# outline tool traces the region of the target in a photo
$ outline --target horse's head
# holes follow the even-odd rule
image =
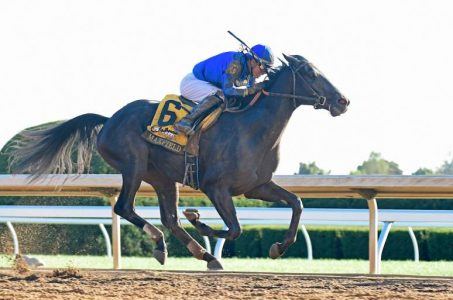
[[[309,99],[311,96],[313,106],[318,109],[322,108],[328,110],[333,117],[338,116],[346,112],[349,104],[349,100],[339,92],[337,88],[329,82],[329,81],[316,67],[303,57],[298,55],[287,55],[283,54],[285,59],[288,61],[290,69],[292,70],[295,84],[293,92],[296,95],[308,95]],[[293,99],[298,105],[307,103],[303,96]]]

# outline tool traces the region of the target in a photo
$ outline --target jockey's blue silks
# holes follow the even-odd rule
[[[243,46],[245,51],[233,52],[235,51],[223,52],[198,63],[194,67],[191,74],[186,75],[181,82],[180,89],[182,95],[191,100],[198,102],[202,101],[206,97],[214,95],[218,89],[222,90],[223,94],[228,97],[246,97],[247,95],[254,94],[264,87],[256,82],[249,61],[253,60],[257,62],[261,70],[266,70],[274,63],[274,57],[269,47],[261,44],[258,44],[250,48],[240,39],[230,31],[227,32],[236,38]]]
[[[255,82],[255,80],[251,73],[247,64],[249,57],[244,53],[230,51],[232,52],[224,52],[207,59],[195,65],[193,69],[193,73],[196,78],[210,83],[221,89],[226,96],[247,96],[248,92],[245,88],[237,88],[240,87],[250,88]]]

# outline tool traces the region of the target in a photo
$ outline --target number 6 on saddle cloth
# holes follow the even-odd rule
[[[189,113],[197,104],[194,102],[177,95],[170,94],[165,96],[159,105],[150,125],[147,126],[147,130],[141,135],[149,142],[161,146],[171,151],[182,155],[184,151],[192,155],[198,155],[198,146],[195,150],[190,146],[192,138],[188,138],[185,134],[178,132],[173,125],[176,123]],[[202,120],[197,120],[195,127],[196,132],[202,132],[208,129],[219,117],[223,109],[222,104],[214,107],[208,112],[208,115]],[[196,133],[192,136],[198,135]]]
[[[185,154],[186,168],[185,176],[183,184],[187,184],[193,188],[198,189],[198,162],[199,142],[201,133],[214,124],[224,109],[224,105],[220,105],[215,106],[208,111],[206,118],[201,118],[195,122],[195,133],[189,137],[175,129],[174,125],[189,113],[197,104],[181,96],[170,94],[165,96],[159,105],[151,123],[142,135],[143,138],[149,142],[163,147],[166,149],[178,154]]]

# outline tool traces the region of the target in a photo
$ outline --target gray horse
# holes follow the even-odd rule
[[[216,124],[203,134],[200,143],[199,167],[200,171],[200,190],[207,195],[227,226],[229,230],[216,230],[201,222],[198,213],[190,211],[184,214],[202,235],[234,240],[240,236],[241,230],[231,196],[244,195],[249,198],[273,202],[285,201],[293,210],[289,228],[282,243],[277,242],[270,247],[269,257],[276,258],[282,255],[290,245],[294,243],[303,206],[300,198],[272,182],[272,175],[279,163],[279,147],[282,134],[293,112],[301,105],[311,105],[318,109],[327,109],[332,116],[338,116],[347,110],[349,102],[314,66],[303,57],[283,55],[288,62],[269,75],[268,90],[254,106],[240,113],[223,113]],[[28,172],[36,176],[48,173],[82,173],[89,167],[91,151],[95,143],[100,154],[108,163],[122,174],[123,183],[120,195],[114,209],[116,213],[145,231],[157,243],[152,255],[162,264],[166,262],[167,250],[163,234],[160,230],[136,214],[134,207],[135,195],[142,181],[151,184],[157,193],[161,215],[161,221],[196,258],[207,262],[208,270],[222,269],[222,265],[184,230],[178,218],[178,182],[182,182],[184,177],[184,156],[173,153],[161,147],[146,142],[141,136],[157,109],[157,103],[139,99],[128,104],[109,118],[95,114],[84,114],[49,129],[23,133],[21,145],[13,152],[12,167],[13,172]],[[77,155],[77,170],[73,170],[72,159]]]

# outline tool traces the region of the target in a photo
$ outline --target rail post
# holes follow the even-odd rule
[[[112,210],[112,232],[113,264],[113,268],[117,270],[122,268],[121,267],[121,239],[120,222],[120,218],[114,211],[114,207],[116,203],[118,197],[116,195],[114,196],[110,196],[109,198]]]
[[[13,240],[14,252],[14,256],[20,254],[19,245],[17,234],[11,222],[9,221],[7,221],[6,224],[10,232],[11,236]]]
[[[375,198],[376,194],[376,191],[369,189],[363,189],[358,192],[363,198],[367,200],[369,211],[369,274],[380,274],[380,264],[378,248],[378,211],[377,202]]]

